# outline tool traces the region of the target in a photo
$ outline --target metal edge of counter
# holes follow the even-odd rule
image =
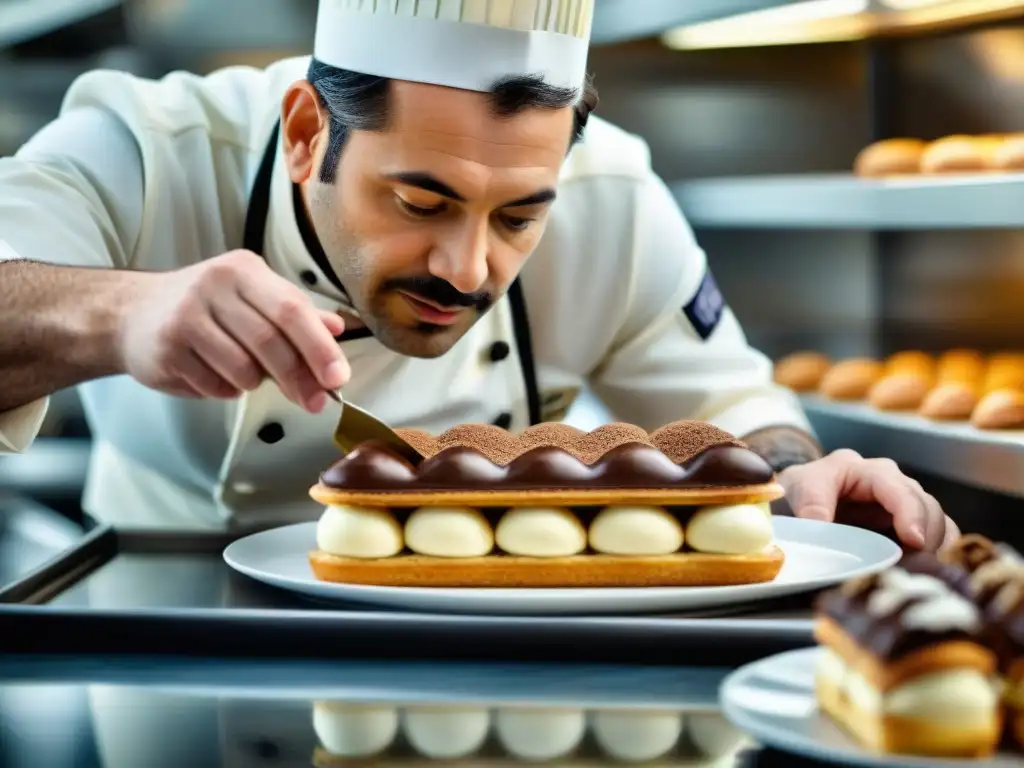
[[[148,539],[140,534],[121,534],[108,526],[97,526],[73,547],[0,592],[0,654],[148,655],[226,657],[490,660],[528,660],[657,664],[736,665],[780,651],[813,645],[812,621],[787,619],[689,618],[634,616],[576,617],[493,616],[334,610],[295,610],[236,608],[170,608],[94,609],[44,605],[49,600],[90,575],[125,548],[135,550]],[[210,545],[202,537],[156,536],[156,541],[206,549]]]
[[[0,587],[0,611],[8,604],[36,604],[44,602],[93,571],[116,554],[117,548],[116,533],[107,525],[93,524],[87,527],[82,538],[70,547],[58,553],[51,558],[12,583]]]

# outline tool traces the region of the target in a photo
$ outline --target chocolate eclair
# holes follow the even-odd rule
[[[771,581],[783,564],[783,553],[773,542],[769,502],[783,495],[767,462],[730,434],[702,421],[678,421],[650,433],[636,426],[617,422],[586,433],[565,424],[543,423],[515,435],[492,425],[464,424],[436,436],[417,430],[397,430],[424,458],[414,465],[380,442],[364,442],[325,471],[309,493],[326,507],[318,525],[316,550],[309,555],[313,570],[320,580],[392,586],[571,587],[722,585]]]
[[[917,573],[929,573],[941,579],[978,607],[985,621],[988,642],[997,657],[1006,711],[1006,739],[1019,750],[1024,749],[1024,560],[1018,552],[1004,544],[996,544],[982,535],[964,535],[935,558],[919,554],[907,559],[904,567]]]
[[[1003,722],[995,655],[985,644],[984,621],[978,608],[937,577],[895,567],[876,575],[852,581],[821,595],[816,604],[816,637],[822,646],[815,675],[816,696],[822,709],[863,744],[877,751],[951,757],[972,757],[992,754],[999,742]]]

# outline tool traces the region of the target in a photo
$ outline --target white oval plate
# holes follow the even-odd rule
[[[261,582],[318,599],[360,603],[418,612],[497,614],[627,614],[705,610],[783,597],[829,586],[857,576],[878,572],[897,562],[902,550],[887,538],[870,531],[832,523],[775,516],[773,523],[777,542],[787,557],[778,577],[771,583],[713,587],[581,588],[436,588],[384,587],[323,582],[315,579],[308,561],[308,553],[315,548],[316,523],[301,523],[256,533],[231,543],[222,554],[230,567]]]
[[[818,709],[814,689],[814,671],[816,658],[821,649],[815,647],[781,653],[744,666],[729,675],[723,682],[720,692],[720,700],[725,717],[736,727],[746,732],[762,745],[832,764],[894,768],[1018,768],[1023,764],[1019,757],[1007,755],[984,759],[947,759],[876,753],[867,750],[847,735],[826,715]]]

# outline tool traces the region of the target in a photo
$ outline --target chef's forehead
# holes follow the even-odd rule
[[[574,127],[574,106],[550,107],[527,107],[511,113],[503,113],[488,94],[407,82],[396,81],[391,84],[388,125],[384,132],[397,144],[411,151],[419,150],[452,155],[459,158],[497,167],[560,166],[570,145]]]

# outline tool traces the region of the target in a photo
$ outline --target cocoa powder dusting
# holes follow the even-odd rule
[[[588,433],[566,424],[547,422],[530,427],[516,435],[496,426],[485,424],[464,424],[454,427],[435,437],[421,430],[397,429],[397,433],[425,457],[430,457],[450,447],[460,446],[475,449],[496,464],[504,466],[534,448],[551,446],[564,450],[586,464],[592,465],[610,451],[622,445],[639,443],[661,449],[674,463],[684,463],[708,448],[723,445],[744,446],[731,435],[711,425],[697,421],[679,421],[660,428],[650,435],[638,426],[622,423],[604,425]]]
[[[716,446],[728,445],[742,447],[747,447],[729,433],[705,422],[690,420],[681,420],[661,427],[653,432],[650,437],[652,444],[668,456],[674,463],[681,464],[687,462],[706,450]]]

